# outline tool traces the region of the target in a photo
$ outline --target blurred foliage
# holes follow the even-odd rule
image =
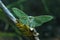
[[[8,33],[0,32],[1,36],[0,34],[0,37],[13,37],[17,35],[13,33]]]

